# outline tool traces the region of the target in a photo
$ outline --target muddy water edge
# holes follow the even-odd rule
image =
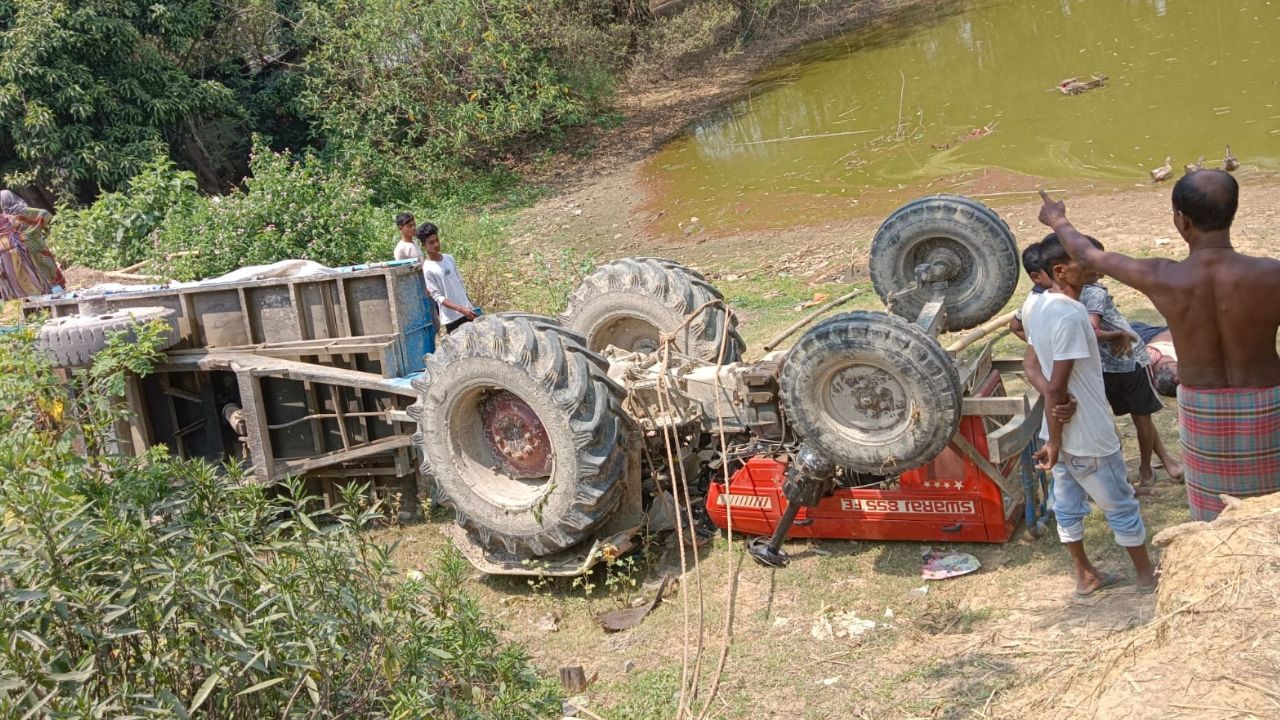
[[[886,25],[827,40],[786,57],[761,75],[742,99],[705,118],[646,162],[642,170],[650,205],[669,209],[649,231],[656,235],[724,234],[884,214],[903,201],[928,192],[958,192],[1002,205],[1037,187],[1076,191],[1126,189],[1149,182],[1147,171],[1171,157],[1177,174],[1204,155],[1206,167],[1220,166],[1228,143],[1244,165],[1243,172],[1271,174],[1280,170],[1280,3],[1252,0],[1227,3],[1190,3],[1171,0],[989,0],[944,13],[921,6]],[[1101,86],[1068,96],[1056,86],[1072,76],[1087,84],[1096,76],[1107,77]]]

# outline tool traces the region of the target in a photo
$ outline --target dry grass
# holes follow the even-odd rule
[[[1280,688],[1276,671],[1280,666],[1280,531],[1280,494],[1249,500],[1225,512],[1214,523],[1190,523],[1170,529],[1165,535],[1173,538],[1162,559],[1163,575],[1154,619],[1140,627],[1117,635],[1069,659],[1050,659],[1032,685],[997,705],[997,717],[1025,717],[1030,714],[1069,718],[1103,717],[1150,718],[1205,717],[1280,717]]]

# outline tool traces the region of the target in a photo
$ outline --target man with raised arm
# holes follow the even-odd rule
[[[1280,491],[1280,358],[1276,350],[1276,335],[1280,322],[1280,261],[1237,253],[1230,242],[1230,228],[1238,203],[1238,184],[1228,172],[1204,170],[1184,175],[1174,187],[1172,197],[1173,223],[1190,249],[1186,260],[1139,259],[1097,249],[1066,218],[1064,202],[1051,200],[1043,191],[1039,220],[1053,229],[1067,250],[1084,267],[1111,277],[1144,293],[1168,322],[1179,359],[1179,416],[1188,499],[1193,520],[1213,520],[1224,507],[1220,494],[1242,497]]]
[[[1129,483],[1122,448],[1108,409],[1099,348],[1086,308],[1078,301],[1082,288],[1097,278],[1066,253],[1058,239],[1051,235],[1041,243],[1041,264],[1053,282],[1053,290],[1029,296],[1023,305],[1023,319],[1029,344],[1023,363],[1030,382],[1045,396],[1045,407],[1057,407],[1071,396],[1079,407],[1069,421],[1056,412],[1046,413],[1040,435],[1046,442],[1036,455],[1040,468],[1053,472],[1052,504],[1060,538],[1072,560],[1077,599],[1087,597],[1124,579],[1119,574],[1102,572],[1093,565],[1084,548],[1084,521],[1091,509],[1090,501],[1101,509],[1117,543],[1127,550],[1137,574],[1137,590],[1150,593],[1156,586],[1154,570],[1145,545],[1146,533],[1135,491]]]

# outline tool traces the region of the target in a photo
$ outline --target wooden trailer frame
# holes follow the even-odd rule
[[[417,396],[409,381],[422,371],[424,355],[434,350],[436,314],[414,260],[348,267],[296,277],[132,287],[100,294],[75,293],[29,299],[23,310],[29,316],[75,314],[86,301],[109,310],[161,306],[175,311],[178,339],[151,376],[129,379],[124,400],[131,419],[116,430],[122,451],[138,454],[155,445],[164,445],[178,457],[245,461],[257,483],[272,484],[298,474],[317,484],[327,502],[335,501],[336,485],[351,480],[371,481],[380,492],[426,497],[417,453],[411,449],[411,436],[416,427],[405,411]]]

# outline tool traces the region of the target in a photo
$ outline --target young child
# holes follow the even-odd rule
[[[1041,264],[1040,243],[1033,243],[1023,250],[1021,257],[1023,267],[1033,284],[1031,294],[1037,294],[1044,292],[1052,287],[1052,283]],[[1009,328],[1014,334],[1025,342],[1026,338],[1021,307],[1015,313],[1009,324]]]
[[[1167,453],[1151,415],[1164,408],[1152,385],[1147,369],[1150,361],[1143,341],[1114,303],[1105,286],[1093,281],[1082,289],[1079,299],[1088,312],[1099,346],[1106,397],[1115,416],[1130,415],[1136,432],[1139,450],[1139,494],[1149,494],[1154,475],[1151,463],[1153,452],[1159,457],[1170,477],[1178,481],[1183,475],[1182,466]],[[1092,237],[1086,236],[1095,247],[1103,249],[1102,244]]]
[[[1022,308],[1029,345],[1024,362],[1029,379],[1045,397],[1047,407],[1056,407],[1070,394],[1077,400],[1076,414],[1065,424],[1055,413],[1047,413],[1041,435],[1047,442],[1036,455],[1042,469],[1053,471],[1053,503],[1060,541],[1067,547],[1073,563],[1076,597],[1082,598],[1123,581],[1121,575],[1099,571],[1090,561],[1083,546],[1084,519],[1090,511],[1089,499],[1101,508],[1118,544],[1126,548],[1136,572],[1138,592],[1149,593],[1157,586],[1153,568],[1145,546],[1146,533],[1133,487],[1129,484],[1123,454],[1107,404],[1098,345],[1087,311],[1077,300],[1085,284],[1097,278],[1083,269],[1066,252],[1056,237],[1050,234],[1041,244],[1041,263],[1055,287],[1050,291],[1029,296]]]
[[[399,239],[393,251],[394,260],[422,259],[423,253],[415,241],[416,224],[414,216],[408,212],[401,212],[395,218],[395,222],[400,234]]]

